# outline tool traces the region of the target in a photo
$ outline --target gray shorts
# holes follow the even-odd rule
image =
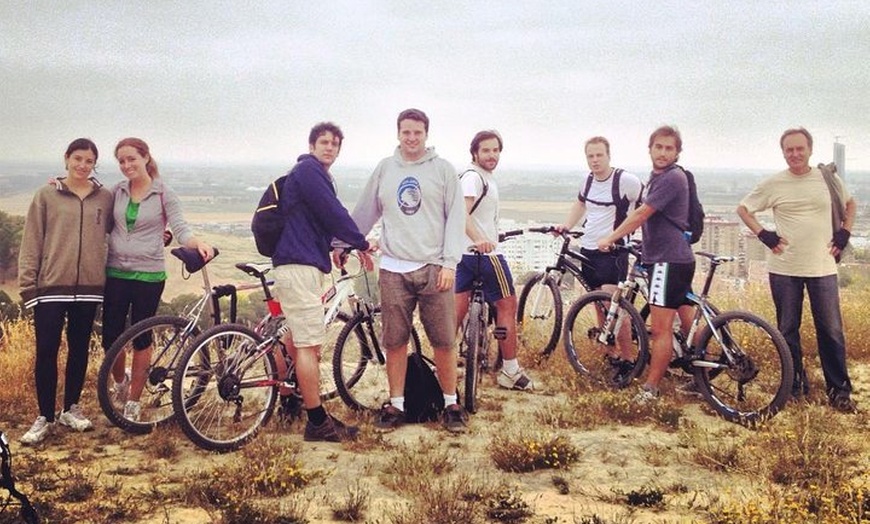
[[[456,334],[455,303],[453,288],[442,291],[436,289],[438,276],[441,266],[430,264],[417,270],[406,273],[396,273],[381,269],[379,273],[383,331],[382,340],[384,348],[393,349],[409,343],[414,311],[419,302],[420,311],[419,315],[432,348],[449,348],[453,346]]]

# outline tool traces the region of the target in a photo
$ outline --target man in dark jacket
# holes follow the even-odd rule
[[[304,440],[339,442],[356,436],[358,428],[346,425],[326,412],[320,402],[319,360],[320,348],[325,338],[324,313],[321,297],[324,290],[325,278],[332,268],[329,256],[329,245],[336,238],[361,251],[368,251],[370,246],[338,199],[333,179],[329,170],[339,154],[343,138],[342,132],[335,124],[324,122],[313,127],[309,136],[309,154],[301,155],[288,176],[279,199],[279,209],[286,218],[286,223],[272,259],[275,279],[275,295],[281,303],[288,329],[284,342],[296,366],[296,373],[308,418],[304,434]]]

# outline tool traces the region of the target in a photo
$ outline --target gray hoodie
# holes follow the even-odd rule
[[[159,272],[166,270],[164,255],[163,232],[166,227],[170,228],[178,242],[183,245],[192,237],[192,230],[184,220],[179,199],[176,195],[159,177],[152,181],[152,186],[139,205],[139,213],[132,231],[127,231],[126,220],[126,210],[130,201],[129,180],[117,183],[112,190],[114,197],[114,226],[110,234],[107,267],[125,271]]]
[[[382,230],[380,240],[380,248],[385,255],[404,261],[439,265],[453,270],[459,262],[464,248],[463,244],[466,211],[457,173],[451,164],[438,156],[431,146],[420,159],[412,162],[404,161],[398,147],[393,156],[383,159],[375,169],[356,205],[351,215],[362,233],[367,234],[378,221],[382,218]]]

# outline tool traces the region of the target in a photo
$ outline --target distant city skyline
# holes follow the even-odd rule
[[[784,129],[802,124],[815,135],[815,161],[831,161],[834,137],[846,144],[846,169],[870,170],[870,69],[865,65],[870,54],[870,3],[856,0],[721,3],[711,0],[689,3],[653,4],[626,0],[442,3],[422,7],[418,2],[337,0],[325,5],[274,0],[252,3],[210,1],[129,3],[110,0],[66,3],[11,0],[0,2],[0,161],[57,159],[72,139],[88,135],[98,143],[107,169],[115,142],[128,135],[148,140],[157,161],[246,165],[287,163],[306,150],[308,129],[319,120],[334,120],[347,135],[339,162],[349,166],[372,166],[396,147],[395,117],[402,108],[419,107],[431,116],[429,144],[456,165],[468,161],[468,141],[479,129],[498,128],[506,142],[501,167],[584,168],[583,140],[598,134],[611,139],[613,163],[624,166],[648,166],[646,140],[659,124],[677,124],[684,136],[682,162],[695,168],[722,167],[773,169],[784,167],[777,140]]]

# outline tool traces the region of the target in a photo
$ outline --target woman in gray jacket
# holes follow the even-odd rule
[[[23,444],[30,445],[41,442],[54,427],[58,377],[57,362],[61,338],[65,322],[68,353],[65,375],[63,409],[56,421],[80,432],[93,427],[78,406],[87,370],[89,344],[97,305],[102,301],[105,278],[106,234],[111,226],[112,195],[92,175],[98,156],[97,148],[91,140],[81,137],[70,144],[64,156],[67,176],[58,178],[36,191],[27,214],[19,258],[19,280],[21,296],[27,308],[33,308],[36,343],[35,376],[39,415],[33,425],[20,439]]]
[[[166,277],[163,233],[168,226],[181,245],[197,249],[206,261],[213,256],[212,247],[194,237],[182,214],[179,198],[163,182],[147,144],[139,138],[125,138],[116,145],[115,154],[122,172],[127,179],[114,186],[114,226],[110,234],[103,319],[103,347],[107,351],[125,329],[128,313],[132,324],[155,315],[164,288]],[[130,420],[138,420],[141,407],[139,403],[151,357],[151,341],[144,336],[136,340],[131,369],[127,372],[124,358],[117,359],[112,372],[115,383],[115,396],[118,401],[124,403],[124,417]]]

